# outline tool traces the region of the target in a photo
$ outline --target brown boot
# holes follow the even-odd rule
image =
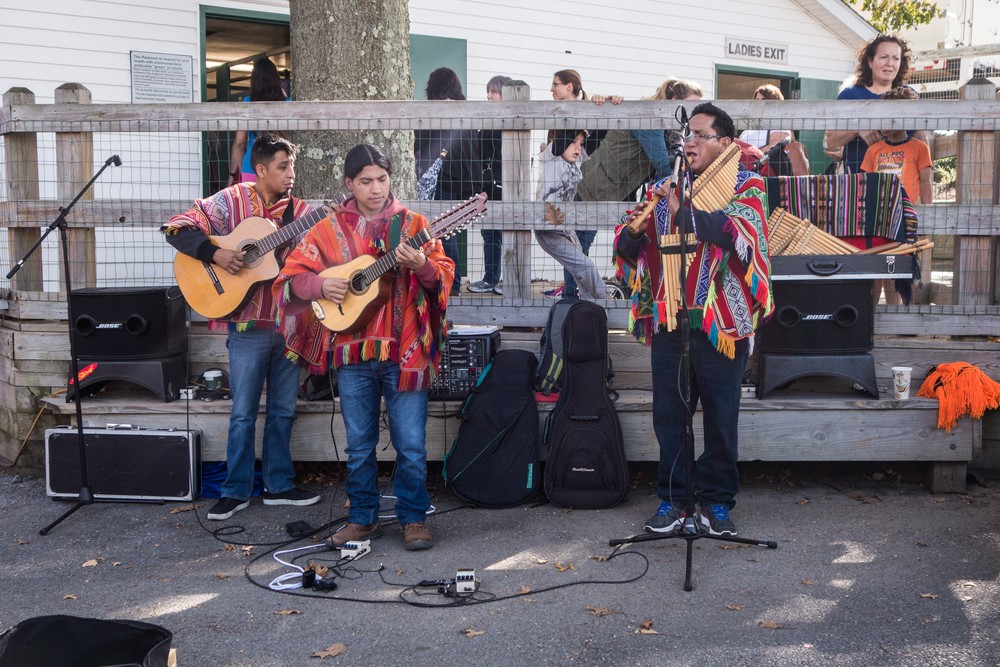
[[[430,549],[433,545],[433,539],[431,534],[422,521],[403,525],[405,549],[413,551]]]
[[[331,549],[340,549],[348,542],[372,539],[382,536],[381,524],[377,521],[372,524],[363,525],[365,524],[348,523],[342,527],[329,537],[327,541]]]

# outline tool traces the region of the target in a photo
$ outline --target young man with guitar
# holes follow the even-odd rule
[[[385,399],[392,445],[396,449],[395,514],[402,527],[406,550],[428,549],[434,543],[424,521],[431,502],[426,487],[425,431],[428,414],[428,388],[436,370],[446,328],[446,303],[454,279],[455,263],[445,255],[440,237],[450,235],[469,222],[463,206],[446,214],[439,224],[429,226],[426,217],[406,209],[391,193],[392,161],[376,146],[361,144],[349,150],[344,161],[344,183],[351,194],[338,211],[310,230],[289,257],[273,288],[278,310],[277,320],[287,336],[289,348],[311,372],[323,372],[331,362],[336,369],[341,408],[347,436],[348,472],[345,487],[350,502],[349,521],[331,537],[332,546],[339,548],[347,542],[374,538],[382,535],[376,447],[379,441],[381,402]]]
[[[221,498],[206,515],[209,520],[224,520],[248,506],[253,487],[255,455],[255,426],[264,383],[268,384],[262,456],[264,490],[263,501],[266,505],[309,505],[319,501],[320,496],[294,486],[295,472],[289,448],[299,382],[299,368],[286,357],[285,339],[276,329],[270,279],[259,282],[252,277],[230,313],[213,316],[208,329],[228,331],[227,344],[230,368],[230,390],[233,402],[227,441],[227,477],[221,489]],[[183,292],[188,272],[209,278],[223,292],[221,276],[239,277],[252,272],[256,261],[256,249],[237,243],[219,243],[214,237],[240,238],[240,224],[282,227],[311,212],[311,206],[289,195],[295,179],[294,161],[297,148],[285,139],[265,133],[258,136],[251,150],[251,162],[257,176],[256,183],[239,183],[226,188],[211,197],[197,200],[191,209],[170,219],[162,229],[166,239],[179,253],[175,268]],[[201,312],[191,301],[195,294],[185,291],[193,308]]]

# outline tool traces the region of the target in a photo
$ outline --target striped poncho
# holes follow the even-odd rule
[[[278,325],[285,335],[290,357],[313,372],[325,372],[330,361],[336,367],[370,360],[398,362],[400,368],[399,391],[426,389],[436,373],[446,325],[447,298],[454,278],[454,262],[445,255],[440,241],[434,240],[424,246],[428,260],[433,265],[436,280],[433,288],[424,287],[413,272],[400,265],[390,291],[390,299],[368,322],[362,330],[354,334],[330,332],[317,322],[310,307],[293,293],[291,282],[294,277],[306,273],[318,274],[328,267],[342,264],[365,254],[380,257],[389,251],[389,229],[394,219],[401,223],[401,242],[413,236],[429,225],[425,217],[406,209],[392,198],[378,218],[369,220],[360,215],[353,200],[348,200],[335,216],[324,219],[309,231],[287,260],[273,287]]]
[[[749,337],[773,310],[767,242],[766,199],[763,180],[754,173],[742,171],[738,175],[734,198],[721,210],[727,218],[723,231],[732,237],[736,250],[730,250],[699,240],[695,245],[685,288],[691,327],[703,330],[719,352],[730,358],[735,356],[735,342]],[[656,224],[647,227],[645,240],[634,268],[619,258],[619,263],[631,288],[630,328],[637,339],[649,346],[652,342],[652,335],[666,324],[669,304],[676,300],[666,298],[657,235],[678,232],[671,220],[667,200],[663,198],[654,210]]]

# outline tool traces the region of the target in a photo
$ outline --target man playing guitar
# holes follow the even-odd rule
[[[320,495],[295,487],[295,472],[289,447],[299,384],[299,368],[286,357],[285,338],[276,329],[270,281],[252,284],[239,307],[227,315],[209,321],[209,330],[226,330],[230,369],[230,391],[233,402],[227,441],[227,477],[221,489],[221,497],[206,516],[211,520],[225,520],[249,505],[254,481],[255,445],[255,427],[261,395],[266,380],[267,392],[262,461],[264,489],[263,502],[267,505],[309,505],[319,501]],[[280,227],[311,211],[310,205],[289,195],[295,176],[294,164],[296,147],[285,139],[264,132],[256,139],[251,150],[251,162],[257,176],[256,183],[240,183],[227,187],[209,198],[197,200],[189,210],[170,219],[161,229],[167,241],[180,252],[197,259],[194,270],[211,272],[219,270],[238,276],[245,267],[246,253],[240,249],[217,247],[208,236],[229,235],[245,220],[262,218]]]

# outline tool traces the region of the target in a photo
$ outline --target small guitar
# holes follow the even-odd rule
[[[363,255],[343,264],[325,269],[319,275],[325,278],[342,278],[348,280],[348,292],[343,302],[338,304],[326,299],[312,300],[312,309],[317,319],[329,330],[340,333],[353,333],[362,329],[375,314],[388,300],[395,275],[392,271],[398,263],[395,247],[380,258]],[[468,225],[485,211],[486,194],[482,193],[469,199],[433,220],[428,227],[406,241],[407,245],[416,249],[434,238],[448,238]]]
[[[178,252],[174,261],[174,272],[176,281],[187,302],[193,310],[207,318],[218,319],[230,314],[242,304],[254,284],[274,279],[280,271],[280,266],[274,251],[310,229],[328,214],[322,206],[281,228],[276,228],[273,222],[259,217],[251,217],[244,220],[228,235],[208,236],[212,243],[220,248],[244,252],[244,266],[236,275],[231,274],[215,264]],[[335,206],[337,202],[328,202],[328,206]]]

